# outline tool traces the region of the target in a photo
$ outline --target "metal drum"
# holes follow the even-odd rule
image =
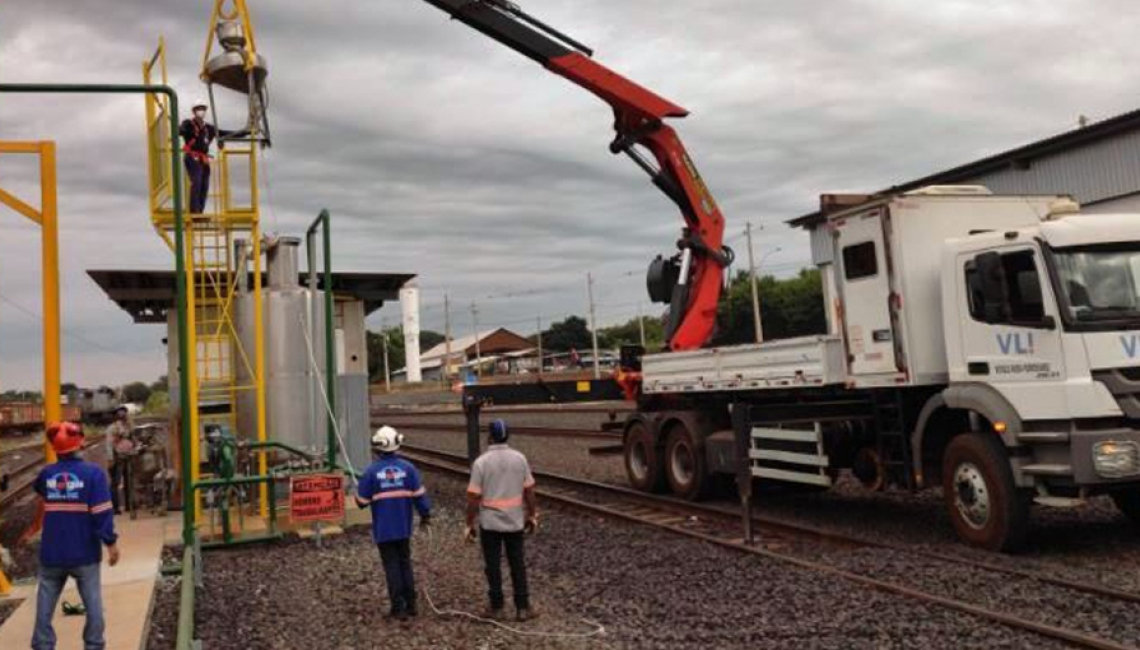
[[[298,282],[297,256],[300,239],[280,238],[269,244],[267,251],[267,285],[262,291],[265,353],[266,422],[269,438],[314,453],[322,452],[327,447],[326,412],[321,390],[324,365],[324,314],[322,294],[301,287]],[[242,348],[250,358],[249,365],[237,358],[238,385],[249,385],[254,351],[254,298],[248,290],[236,298],[235,320]],[[256,437],[256,396],[254,391],[238,391],[238,434],[250,440]]]

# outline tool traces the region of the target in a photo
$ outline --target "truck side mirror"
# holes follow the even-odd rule
[[[984,301],[984,321],[991,324],[1009,321],[1010,312],[1007,280],[1005,271],[1000,254],[995,252],[987,252],[978,255],[975,259],[975,265],[977,270]]]

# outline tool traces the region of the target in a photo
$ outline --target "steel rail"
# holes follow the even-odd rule
[[[16,501],[32,488],[35,481],[34,477],[11,487],[0,496],[0,506],[7,506]],[[32,472],[45,464],[45,458],[39,457],[31,460],[7,472],[10,480]],[[104,436],[99,436],[90,439],[84,443],[83,450],[88,449],[101,443]]]
[[[587,501],[543,488],[538,491],[541,497],[581,510],[658,528],[728,548],[843,579],[876,590],[903,596],[995,622],[1014,628],[1096,650],[1123,650],[1133,647],[1077,631],[1031,620],[1022,617],[856,573],[819,562],[747,544],[741,538],[720,536],[693,528],[677,517],[678,512],[699,513],[726,521],[734,516],[719,509],[638,492],[622,487],[545,472],[533,471],[536,478],[566,483],[577,488],[609,492],[637,502],[644,509],[630,511]],[[1140,595],[1100,586],[1037,575],[1029,572],[945,556],[934,558],[970,566],[977,566],[1069,588],[1134,602],[1140,601]],[[409,458],[426,466],[461,475],[469,474],[465,457],[444,452],[405,445]],[[753,518],[759,523],[779,530],[819,536],[834,542],[884,547],[892,545],[873,543],[840,533],[761,518]]]
[[[612,433],[598,430],[564,429],[545,427],[531,427],[513,426],[509,428],[512,436],[553,437],[599,439],[614,441],[621,441],[621,434],[616,432]],[[373,425],[388,424],[404,429],[422,431],[435,431],[451,433],[456,432],[466,432],[466,425],[424,423],[416,422],[391,422],[387,420],[373,420]]]

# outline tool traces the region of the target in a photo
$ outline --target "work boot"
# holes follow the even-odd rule
[[[504,617],[504,609],[501,607],[495,608],[497,607],[488,606],[482,613],[481,617],[487,619],[494,621],[501,621]]]
[[[413,618],[418,616],[418,609],[417,605],[414,601],[410,601],[405,610],[406,616]]]
[[[532,608],[529,607],[525,608],[521,608],[517,610],[517,621],[524,622],[536,619],[540,614]]]

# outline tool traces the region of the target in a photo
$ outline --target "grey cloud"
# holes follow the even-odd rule
[[[267,155],[265,229],[297,232],[324,206],[335,214],[337,264],[344,269],[417,272],[424,290],[425,326],[441,329],[443,291],[454,299],[457,334],[471,327],[467,304],[478,298],[483,324],[510,323],[527,332],[534,317],[584,311],[586,271],[598,273],[602,321],[631,317],[645,300],[640,269],[658,252],[669,252],[681,223],[675,211],[628,161],[608,155],[610,113],[598,100],[416,0],[250,0],[260,49],[270,58],[275,146]],[[703,2],[527,0],[523,7],[597,48],[599,59],[694,112],[676,124],[729,220],[728,236],[738,248],[745,220],[764,225],[757,246],[785,249],[765,262],[770,270],[789,274],[808,257],[804,240],[780,222],[813,208],[820,191],[875,189],[1064,130],[1082,113],[1101,118],[1134,107],[1137,82],[1137,12],[1125,1],[1023,0],[1019,2],[872,0],[809,3],[786,0],[707,0]],[[141,102],[134,98],[18,98],[0,97],[0,138],[53,138],[59,142],[67,317],[77,333],[116,353],[68,341],[68,376],[87,382],[116,382],[162,372],[161,328],[133,328],[82,274],[87,267],[169,267],[169,253],[149,229],[145,207],[145,162]],[[169,0],[8,0],[0,4],[0,80],[134,81],[160,33],[167,37],[172,81],[186,100],[200,92],[196,77],[210,3]],[[26,253],[35,233],[0,216],[0,294],[36,305],[36,256]],[[38,378],[33,356],[10,357],[36,346],[35,323],[0,306],[0,360],[10,381],[32,385]],[[0,182],[30,181],[0,160]],[[389,306],[375,320],[394,322],[399,310]]]

